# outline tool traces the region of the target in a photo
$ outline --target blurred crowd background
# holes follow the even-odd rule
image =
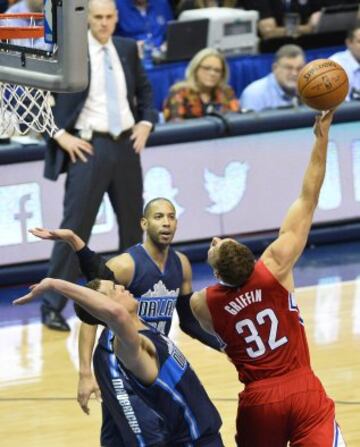
[[[173,83],[164,79],[164,85],[155,87],[155,105],[163,122],[202,117],[208,114],[254,111],[298,106],[300,102],[296,89],[297,76],[307,61],[306,50],[319,47],[335,47],[334,54],[330,56],[344,67],[350,79],[350,90],[347,100],[357,100],[360,96],[360,29],[358,25],[358,2],[354,0],[340,1],[334,0],[153,0],[116,0],[118,12],[118,21],[115,34],[137,40],[140,55],[147,70],[173,62],[188,62],[186,69],[178,70]],[[255,55],[260,53],[273,53],[271,63],[256,69],[256,62],[252,61],[251,74],[247,71],[241,80],[242,73],[231,73],[230,58],[242,55]],[[9,12],[42,11],[44,0],[0,0],[0,10]],[[226,21],[228,27],[219,37],[219,30]],[[231,16],[234,17],[231,28],[228,24]],[[182,23],[186,28],[176,27],[176,23]],[[255,27],[251,28],[255,16]]]

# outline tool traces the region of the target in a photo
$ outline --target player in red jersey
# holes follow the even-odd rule
[[[232,239],[213,238],[208,254],[208,260],[214,271],[219,283],[194,294],[191,299],[192,310],[204,329],[219,336],[224,342],[224,350],[237,369],[240,381],[245,384],[245,389],[239,395],[236,442],[240,447],[285,447],[290,440],[291,447],[329,447],[345,445],[339,428],[335,421],[334,403],[326,394],[322,385],[311,369],[308,346],[303,323],[293,294],[294,288],[293,267],[305,247],[325,174],[329,127],[332,121],[334,111],[329,111],[316,118],[314,132],[316,137],[309,164],[305,173],[300,195],[290,208],[282,224],[278,237],[264,252],[257,262],[249,248]]]

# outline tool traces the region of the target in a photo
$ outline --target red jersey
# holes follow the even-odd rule
[[[253,381],[281,375],[301,367],[310,366],[309,352],[303,322],[293,295],[282,286],[266,267],[260,259],[256,264],[253,272],[247,282],[241,287],[232,287],[219,284],[206,288],[206,294],[207,304],[211,315],[214,329],[225,344],[225,351],[237,369],[240,381],[246,384]]]

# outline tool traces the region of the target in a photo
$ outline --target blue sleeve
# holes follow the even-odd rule
[[[192,293],[188,294],[179,296],[177,300],[176,308],[179,318],[179,323],[181,330],[191,337],[196,339],[207,346],[220,351],[222,346],[218,339],[214,336],[205,331],[194,316],[191,309],[190,304],[190,300]]]

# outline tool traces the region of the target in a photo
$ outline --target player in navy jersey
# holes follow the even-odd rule
[[[223,447],[219,430],[221,426],[221,417],[207,395],[205,390],[186,359],[170,339],[142,321],[137,312],[139,303],[125,288],[107,280],[94,280],[85,287],[79,286],[60,279],[45,278],[40,284],[33,286],[31,292],[25,296],[14,301],[14,304],[25,304],[48,290],[56,291],[73,300],[109,327],[114,335],[112,343],[118,365],[127,379],[152,409],[163,418],[166,434],[163,445],[170,447]]]
[[[113,258],[106,263],[104,259],[90,250],[81,239],[70,230],[54,230],[38,229],[32,230],[33,234],[44,239],[61,239],[69,243],[79,256],[81,268],[88,280],[96,278],[110,279],[126,287],[139,301],[139,316],[145,321],[167,335],[170,329],[173,312],[176,307],[179,316],[180,326],[183,331],[210,346],[219,349],[219,342],[213,337],[204,332],[193,316],[189,306],[189,301],[192,290],[192,275],[190,263],[184,255],[173,250],[170,246],[176,230],[176,217],[174,205],[166,199],[158,198],[146,204],[141,224],[146,236],[145,243],[131,247],[127,252]],[[97,320],[76,306],[77,315],[84,321],[91,324],[82,323],[80,330],[79,343],[80,373],[78,392],[78,400],[83,410],[88,413],[88,401],[92,393],[100,397],[98,384],[101,390],[102,400],[103,422],[101,432],[101,443],[103,447],[161,446],[165,433],[163,420],[147,407],[143,401],[132,389],[131,385],[123,377],[122,371],[113,366],[115,356],[111,346],[112,332],[104,329],[93,357],[92,355],[95,342]],[[91,370],[92,357],[97,383],[94,379]]]
[[[266,249],[257,262],[249,248],[232,239],[214,238],[208,253],[208,260],[214,271],[219,283],[193,295],[191,301],[192,310],[206,330],[218,334],[226,345],[225,351],[237,369],[240,381],[246,385],[244,391],[239,394],[236,442],[240,447],[285,447],[289,444],[295,447],[332,447],[345,445],[339,428],[335,421],[334,403],[326,394],[322,385],[311,369],[309,352],[303,323],[294,296],[293,267],[305,247],[325,174],[329,128],[332,121],[333,111],[328,111],[315,120],[315,142],[304,178],[300,195],[290,208],[283,222],[277,239]]]

